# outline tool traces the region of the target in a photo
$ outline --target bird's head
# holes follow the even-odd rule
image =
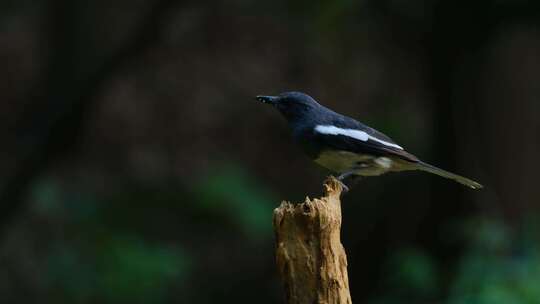
[[[256,100],[273,106],[279,110],[288,120],[293,120],[299,118],[308,113],[313,109],[320,106],[312,97],[304,93],[298,92],[286,92],[280,94],[277,96],[270,96],[260,95],[256,96]]]

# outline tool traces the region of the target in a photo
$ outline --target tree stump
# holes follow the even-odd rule
[[[276,236],[276,256],[277,266],[284,285],[287,304],[351,304],[348,280],[346,254],[340,240],[340,233],[342,218],[340,197],[342,190],[341,182],[330,176],[324,183],[325,194],[322,198],[310,200],[307,196],[304,203],[298,204],[283,201],[279,207],[274,210],[273,224]]]

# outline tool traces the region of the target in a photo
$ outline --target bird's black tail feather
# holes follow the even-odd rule
[[[419,162],[417,168],[420,170],[435,174],[439,176],[454,180],[455,181],[469,187],[473,189],[481,189],[484,187],[480,184],[470,179],[464,177],[444,170],[423,162]]]

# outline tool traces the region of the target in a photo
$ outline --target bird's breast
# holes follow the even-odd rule
[[[393,157],[366,155],[368,154],[359,154],[345,151],[329,150],[324,150],[313,160],[320,165],[336,173],[354,172],[354,174],[364,176],[377,176],[394,170],[394,172],[408,170],[412,169],[411,163],[398,158]]]
[[[364,164],[370,163],[374,157],[369,155],[358,154],[350,152],[344,151],[325,150],[320,152],[314,160],[318,164],[332,171],[340,173],[346,172],[351,170]]]

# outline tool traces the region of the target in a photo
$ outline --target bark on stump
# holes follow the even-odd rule
[[[340,230],[342,221],[340,196],[342,189],[341,183],[331,176],[324,183],[325,195],[321,198],[311,200],[307,197],[304,203],[294,204],[284,201],[274,211],[273,223],[276,236],[276,259],[279,272],[285,288],[287,304],[351,304],[348,280],[346,254],[340,240]]]

